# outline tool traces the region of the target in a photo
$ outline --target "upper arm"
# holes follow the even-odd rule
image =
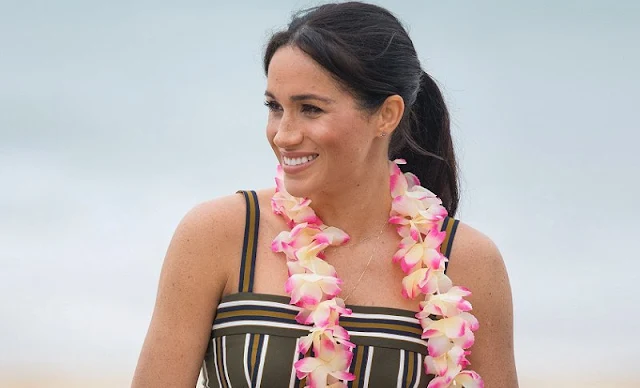
[[[133,387],[195,387],[210,334],[215,312],[227,280],[229,269],[226,254],[231,251],[236,241],[240,241],[244,218],[236,216],[244,205],[240,195],[223,198],[196,206],[182,220],[176,230],[167,251],[160,277],[155,307],[133,380]]]
[[[499,250],[491,240],[476,230],[460,222],[454,241],[447,273],[455,285],[461,285],[471,290],[472,294],[468,299],[473,307],[473,313],[481,324],[475,335],[475,342],[471,349],[469,360],[471,364],[470,368],[480,374],[485,382],[485,386],[493,388],[513,388],[518,386],[514,357],[513,334],[513,313],[511,289],[505,265]]]

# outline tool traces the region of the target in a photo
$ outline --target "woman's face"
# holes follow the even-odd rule
[[[268,69],[266,103],[270,111],[267,127],[267,137],[285,173],[285,185],[288,192],[294,196],[307,197],[319,193],[329,193],[347,188],[366,176],[367,168],[375,158],[380,158],[380,149],[372,153],[372,146],[377,136],[375,125],[368,114],[357,106],[356,100],[333,79],[329,73],[299,49],[288,46],[279,49],[273,56]]]

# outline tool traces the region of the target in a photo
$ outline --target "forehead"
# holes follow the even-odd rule
[[[302,93],[314,93],[323,94],[328,96],[335,97],[343,93],[337,81],[332,77],[330,73],[323,68],[304,52],[297,48],[289,46],[278,49],[272,58],[268,68],[267,85],[267,90],[277,96],[280,94],[288,95]]]

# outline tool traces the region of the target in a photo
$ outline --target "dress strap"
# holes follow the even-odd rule
[[[239,281],[238,288],[239,292],[253,292],[254,275],[256,259],[258,236],[258,232],[260,217],[260,210],[257,195],[255,191],[237,191],[245,196],[246,208],[245,227]]]
[[[448,258],[451,252],[454,238],[459,222],[459,220],[450,217],[446,217],[443,221],[441,231],[446,231],[446,236],[442,243],[441,248],[441,253]],[[448,267],[449,262],[445,262],[445,274]]]

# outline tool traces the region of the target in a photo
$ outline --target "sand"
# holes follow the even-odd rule
[[[44,376],[35,377],[19,376],[0,376],[0,388],[39,388],[43,387],[52,388],[83,388],[87,387],[96,388],[125,388],[130,387],[130,377],[98,377],[90,378],[86,377]],[[640,378],[614,381],[607,381],[603,379],[593,379],[589,381],[584,380],[580,381],[573,381],[568,377],[564,377],[545,378],[547,379],[522,377],[519,388],[628,388],[640,388]]]

